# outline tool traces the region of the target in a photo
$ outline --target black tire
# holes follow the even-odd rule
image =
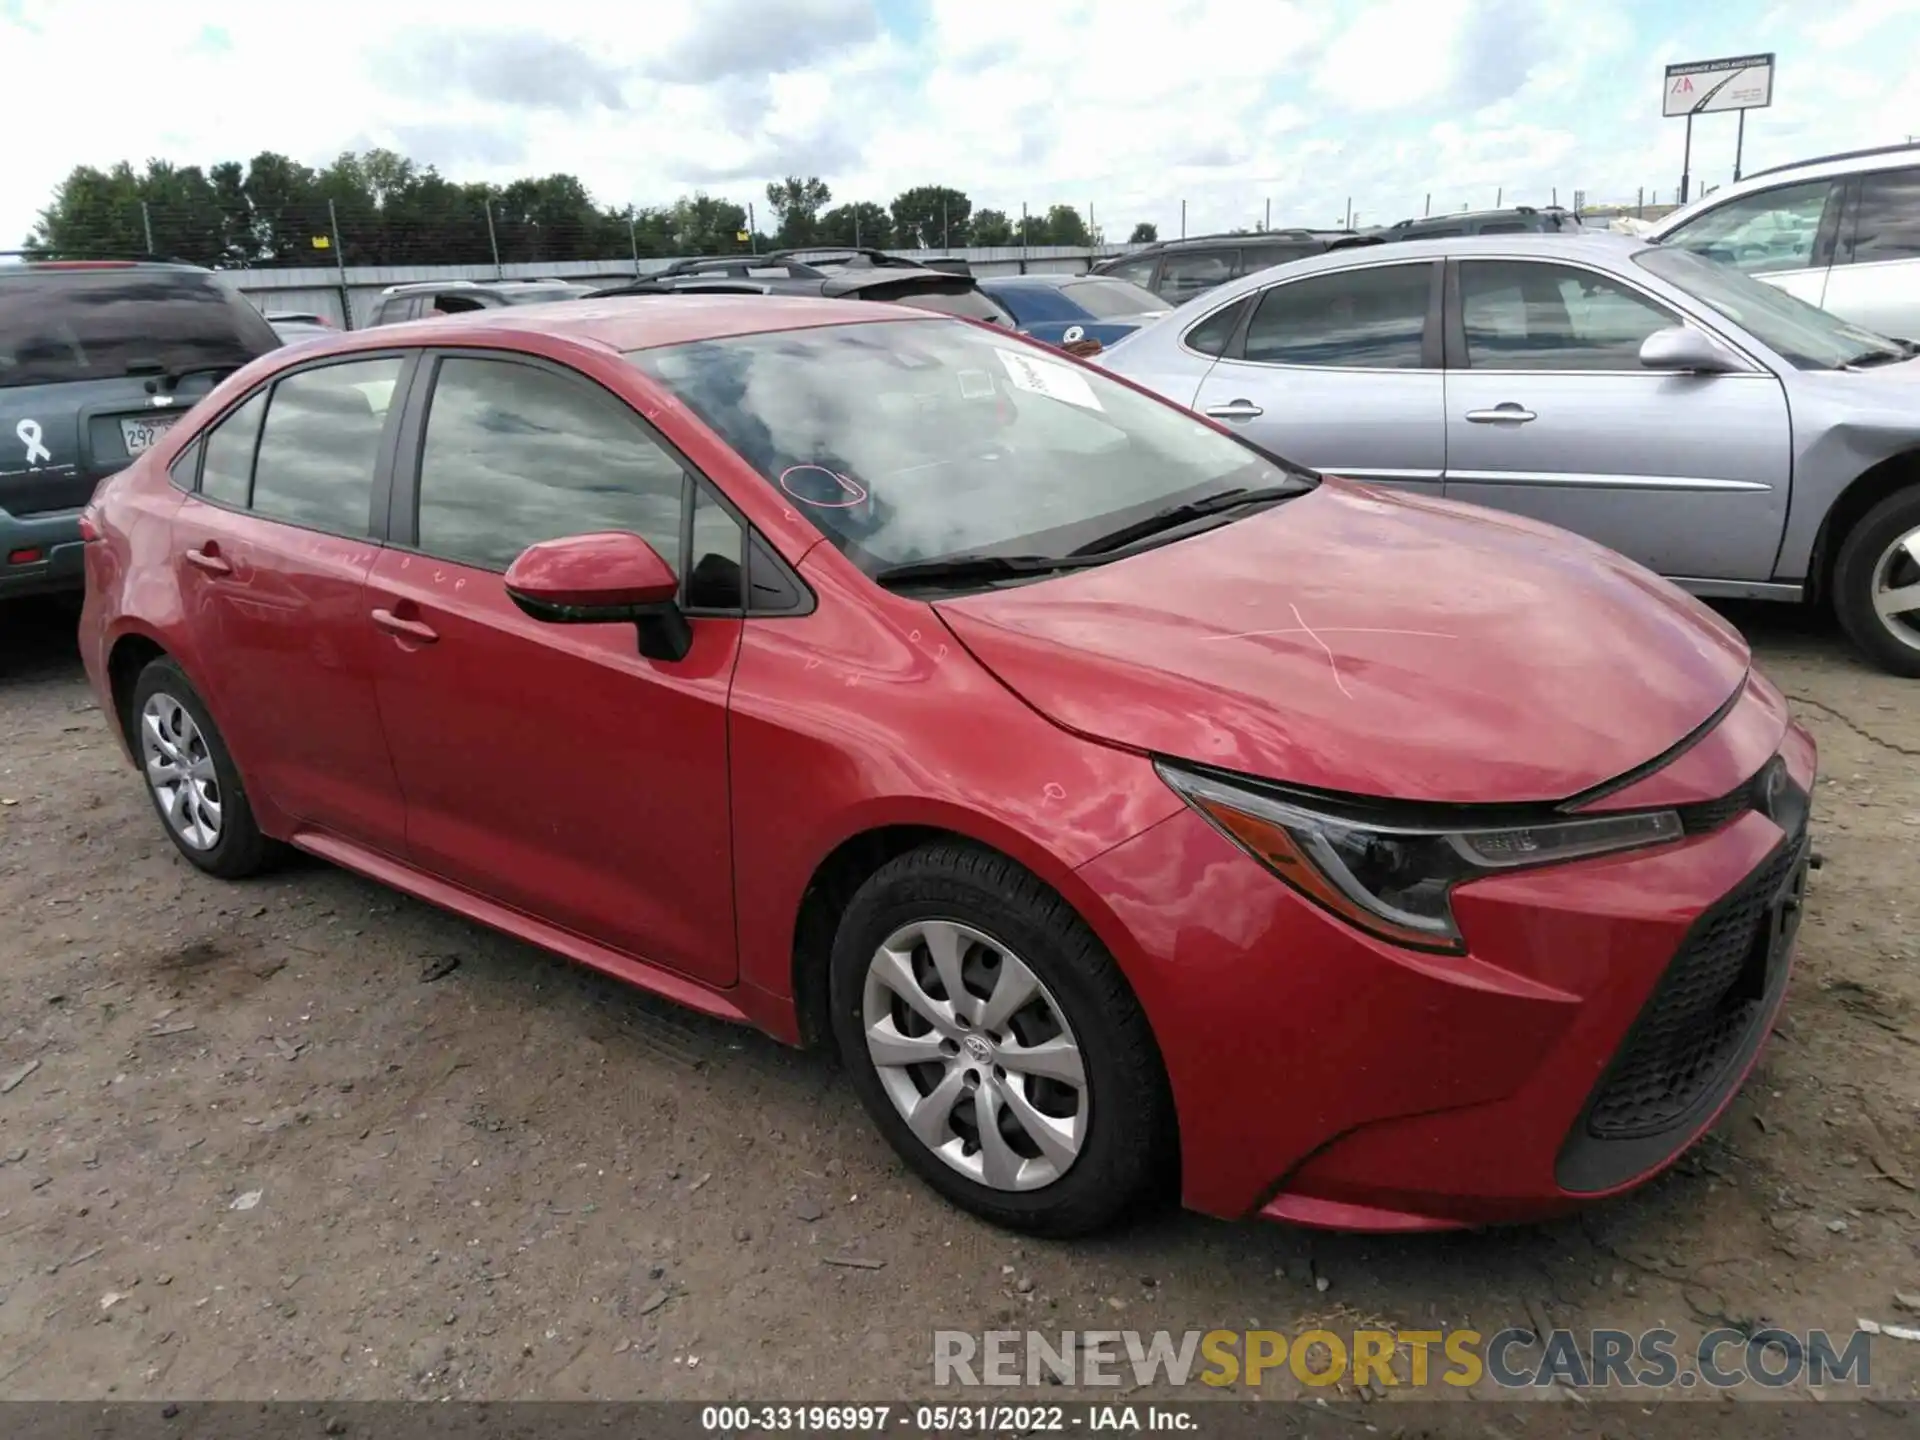
[[[1151,1199],[1161,1198],[1177,1179],[1177,1144],[1172,1099],[1158,1050],[1145,1017],[1108,952],[1068,904],[1034,876],[1001,854],[961,842],[940,842],[903,854],[877,871],[856,891],[839,923],[831,955],[830,1000],[835,1040],[861,1099],[886,1138],[917,1173],[956,1205],[1003,1227],[1053,1237],[1084,1235],[1109,1227]],[[863,997],[869,963],[884,942],[904,925],[926,920],[959,922],[1005,945],[1043,984],[1079,1046],[1086,1076],[1086,1129],[1078,1153],[1059,1177],[1031,1191],[997,1189],[960,1173],[917,1138],[888,1094],[866,1044]]]
[[[163,656],[150,662],[140,673],[133,690],[126,719],[130,743],[155,812],[166,834],[183,856],[202,871],[226,879],[240,879],[260,871],[279,855],[279,845],[262,834],[252,813],[241,777],[207,706],[176,661]],[[168,697],[190,718],[213,768],[220,812],[217,840],[205,848],[189,843],[167,811],[148,776],[142,716],[155,697]]]
[[[1851,641],[1879,667],[1894,674],[1920,679],[1920,645],[1910,642],[1892,629],[1874,609],[1874,572],[1883,554],[1900,536],[1920,527],[1920,485],[1911,485],[1881,500],[1848,532],[1838,553],[1833,578],[1832,601],[1838,620]],[[1908,616],[1907,625],[1920,632],[1920,616]],[[1920,580],[1920,566],[1913,577]]]

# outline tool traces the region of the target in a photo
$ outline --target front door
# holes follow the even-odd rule
[[[1438,326],[1438,262],[1368,264],[1286,280],[1259,292],[1249,318],[1201,383],[1191,407],[1224,422],[1270,453],[1330,473],[1439,495],[1446,461],[1446,424]]]
[[[390,356],[319,365],[287,374],[237,407],[204,435],[198,485],[174,514],[172,559],[190,631],[199,643],[193,672],[252,787],[300,823],[397,855],[404,849],[404,812],[375,703],[372,669],[377,650],[364,622],[366,577],[380,548],[372,538],[376,482],[402,358]]]
[[[692,651],[677,663],[642,657],[632,624],[558,625],[531,620],[507,596],[501,574],[528,544],[568,535],[621,529],[642,535],[683,578],[689,573],[682,523],[691,502],[694,558],[730,547],[737,576],[741,531],[626,404],[572,370],[515,360],[454,355],[440,358],[426,415],[412,502],[395,505],[415,548],[385,552],[374,568],[362,621],[379,637],[378,700],[407,806],[407,853],[421,868],[622,952],[721,986],[736,979],[726,706],[743,623],[737,616],[694,619]]]
[[[1683,319],[1646,293],[1613,276],[1579,266],[1527,259],[1458,260],[1458,317],[1446,377],[1447,437],[1446,496],[1542,519],[1581,534],[1671,577],[1758,582],[1770,579],[1787,514],[1792,448],[1785,394],[1776,376],[1760,368],[1716,376],[1654,372],[1639,366],[1639,348],[1646,337]]]

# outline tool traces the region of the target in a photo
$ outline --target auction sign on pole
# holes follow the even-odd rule
[[[1670,65],[1664,70],[1663,117],[1685,116],[1687,124],[1679,202],[1684,205],[1689,197],[1692,124],[1694,115],[1734,111],[1740,114],[1733,179],[1740,179],[1740,162],[1744,141],[1744,111],[1771,106],[1776,56],[1774,52]]]

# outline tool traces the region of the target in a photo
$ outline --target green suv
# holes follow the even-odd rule
[[[207,268],[153,261],[0,259],[0,599],[84,588],[78,517],[100,479],[128,465],[226,375],[282,343],[261,313]]]

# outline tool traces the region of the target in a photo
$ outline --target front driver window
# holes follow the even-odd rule
[[[503,572],[530,544],[598,531],[628,531],[644,537],[676,573],[681,573],[680,533],[685,477],[676,459],[651,438],[629,407],[584,379],[510,361],[456,357],[442,361],[430,403],[420,462],[417,543],[423,552],[480,568]]]
[[[1732,200],[1690,221],[1666,237],[1664,243],[1692,251],[1751,274],[1803,269],[1811,266],[1822,219],[1835,187],[1831,181],[1821,180],[1779,187]]]

